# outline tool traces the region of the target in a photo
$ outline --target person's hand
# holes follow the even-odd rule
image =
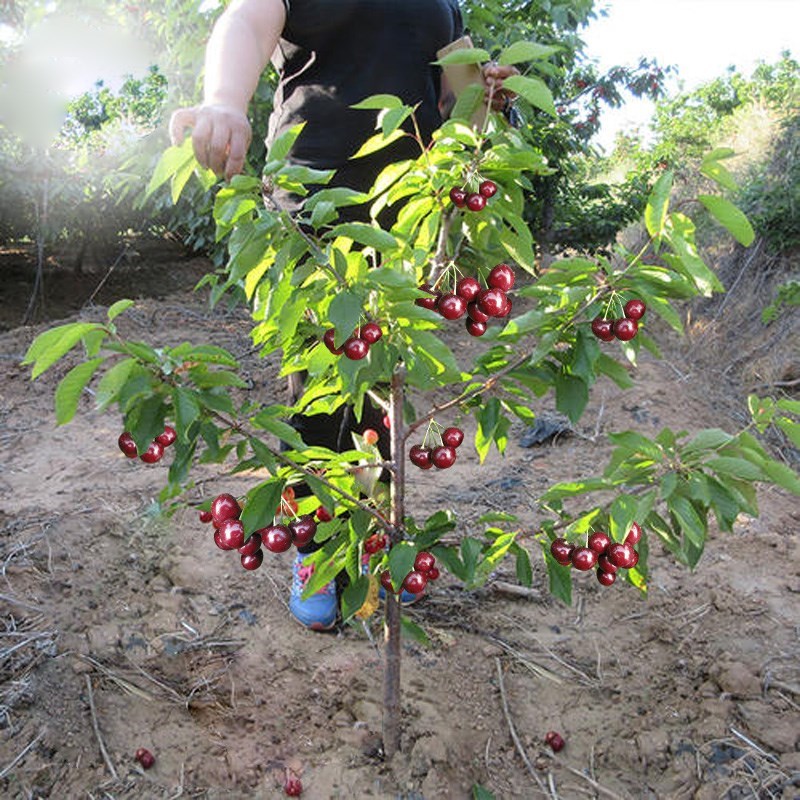
[[[493,111],[502,111],[507,104],[516,100],[517,96],[513,91],[504,88],[503,80],[511,76],[520,74],[518,69],[511,65],[501,65],[491,62],[483,66],[482,70],[484,83],[485,97],[487,103],[491,94],[491,106]]]
[[[204,167],[209,168],[219,176],[224,175],[226,181],[242,171],[252,134],[251,127],[246,114],[237,108],[221,105],[202,105],[177,110],[172,114],[169,125],[170,138],[174,145],[179,145],[183,142],[186,130],[191,127],[193,148],[197,161]]]

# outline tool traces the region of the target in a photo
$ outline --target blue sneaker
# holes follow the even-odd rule
[[[304,626],[314,631],[324,631],[332,629],[336,622],[338,606],[335,580],[330,582],[310,597],[302,599],[301,595],[311,576],[314,572],[314,564],[305,565],[303,554],[298,553],[293,565],[293,577],[289,603],[289,609],[293,616]]]

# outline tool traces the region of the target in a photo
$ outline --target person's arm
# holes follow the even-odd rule
[[[192,142],[196,158],[201,164],[228,179],[242,170],[252,134],[247,115],[248,105],[257,87],[260,77],[276,47],[285,23],[286,11],[283,0],[233,0],[217,21],[207,44],[205,56],[204,95],[203,105],[176,110],[170,119],[170,135],[174,144],[181,144],[186,128],[192,128]]]

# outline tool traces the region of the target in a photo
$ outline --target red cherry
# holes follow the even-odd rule
[[[228,519],[238,519],[241,513],[241,508],[236,498],[231,495],[226,493],[218,496],[212,503],[211,508],[212,520],[216,528],[219,527],[224,520]]]
[[[638,523],[633,522],[632,525],[625,538],[623,543],[635,546],[641,540],[642,534],[642,530]]]
[[[313,539],[316,534],[317,529],[317,525],[312,516],[308,514],[305,514],[289,523],[288,527],[291,533],[293,544],[297,547],[303,547],[309,544]]]
[[[574,546],[562,538],[556,538],[551,544],[550,551],[556,561],[563,566],[568,566],[571,562],[571,556]]]
[[[607,534],[598,531],[591,534],[588,538],[588,547],[594,551],[599,555],[603,553],[611,542],[611,538]]]
[[[363,437],[365,444],[371,446],[377,444],[379,438],[379,434],[373,429],[369,428],[363,431]]]
[[[604,586],[611,586],[615,581],[617,576],[616,576],[615,572],[609,572],[598,568],[597,573],[597,579],[600,584]]]
[[[545,743],[549,745],[554,752],[558,752],[562,750],[565,745],[564,740],[561,735],[555,732],[548,732],[545,737]]]
[[[614,321],[613,326],[613,332],[615,337],[622,341],[630,341],[635,337],[638,331],[638,324],[635,320],[624,317]]]
[[[465,325],[467,331],[471,336],[478,337],[484,335],[487,329],[486,323],[478,322],[468,318]]]
[[[487,285],[492,288],[499,289],[505,292],[511,291],[515,283],[515,275],[511,267],[508,264],[502,263],[495,266],[490,272],[487,279]]]
[[[505,293],[498,289],[491,288],[483,290],[477,298],[477,308],[491,318],[499,315],[504,310],[506,301]]]
[[[330,352],[336,355],[341,355],[344,351],[343,347],[336,348],[335,343],[335,329],[327,329],[323,335],[323,342]]]
[[[286,795],[292,797],[300,797],[303,789],[302,784],[299,778],[289,778],[285,781],[284,790]]]
[[[618,567],[611,562],[607,555],[604,553],[598,557],[597,565],[599,569],[605,572],[611,573],[615,573],[617,571]]]
[[[329,511],[323,506],[319,506],[315,513],[317,518],[321,522],[327,522],[332,521],[333,517]]]
[[[512,300],[506,295],[504,295],[504,304],[502,310],[497,315],[498,318],[502,318],[507,317],[510,313],[512,306]]]
[[[210,511],[205,511],[203,510],[199,512],[199,518],[201,523],[210,523],[212,520],[212,515]]]
[[[350,337],[345,342],[343,346],[344,355],[351,360],[360,360],[366,357],[369,353],[370,345],[365,341],[356,337]]]
[[[478,307],[477,302],[472,301],[467,305],[467,312],[471,320],[480,323],[486,323],[490,318],[488,314],[486,314]]]
[[[431,450],[421,445],[413,445],[409,451],[409,460],[416,466],[425,470],[430,469],[433,465],[431,458]]]
[[[628,568],[631,569],[635,568],[638,563],[639,559],[639,555],[636,550],[632,550],[632,554],[628,564]]]
[[[364,341],[371,345],[378,341],[382,337],[383,333],[381,328],[376,322],[370,322],[361,327],[360,332],[360,338]]]
[[[471,193],[467,196],[466,205],[469,210],[475,212],[480,212],[486,207],[486,198],[482,195],[478,193]]]
[[[230,550],[235,548],[229,546],[221,539],[219,530],[215,528],[213,539],[215,544],[219,549],[224,550]]]
[[[261,535],[259,532],[253,532],[238,549],[238,552],[242,555],[251,555],[257,551],[260,550],[262,542]]]
[[[381,586],[388,592],[395,592],[392,582],[390,571],[386,570],[381,573],[380,580]]]
[[[156,463],[161,460],[164,454],[164,446],[154,439],[150,444],[147,449],[139,458],[144,462],[150,464]]]
[[[435,565],[427,573],[427,579],[430,581],[438,579],[440,576],[440,571]]]
[[[626,318],[637,321],[643,316],[646,310],[646,305],[641,299],[631,299],[624,305],[624,314]]]
[[[416,299],[415,304],[421,307],[431,310],[436,310],[439,296],[441,295],[441,292],[432,289],[429,283],[424,283],[419,288],[420,291],[426,292],[429,296]]]
[[[455,448],[444,445],[433,448],[430,455],[431,461],[438,469],[446,469],[452,466],[456,460],[456,453]]]
[[[390,418],[388,414],[387,414],[383,416],[382,422],[385,428],[390,429],[391,427],[391,422]]]
[[[485,180],[479,184],[479,192],[481,196],[488,199],[495,195],[497,191],[497,185],[493,181],[489,180]]]
[[[226,519],[220,525],[218,530],[220,541],[225,545],[226,549],[237,549],[244,544],[245,536],[244,526],[239,519]]]
[[[462,208],[466,205],[467,193],[462,189],[458,187],[452,187],[449,192],[449,196],[451,200],[457,207]]]
[[[455,294],[448,293],[441,296],[438,301],[437,308],[439,312],[445,319],[452,320],[460,318],[466,313],[467,307],[467,303],[465,299]]]
[[[427,579],[423,573],[415,570],[408,573],[403,582],[403,588],[412,594],[419,594],[423,592],[427,583]]]
[[[121,451],[129,458],[136,458],[138,454],[136,443],[129,432],[123,432],[118,439],[118,445]]]
[[[591,330],[596,337],[604,341],[610,341],[614,339],[613,322],[614,321],[597,316],[591,323]]]
[[[163,432],[156,437],[156,440],[165,448],[173,444],[177,438],[177,433],[174,427],[166,424]]]
[[[597,559],[597,553],[587,547],[576,547],[571,554],[570,560],[574,568],[583,571],[587,571],[596,565]]]
[[[481,290],[480,284],[476,278],[472,277],[465,277],[458,281],[456,285],[456,294],[468,302],[472,301],[477,297]]]
[[[454,427],[447,427],[442,433],[441,437],[444,445],[454,448],[458,448],[464,440],[464,432],[460,428]]]
[[[145,748],[138,748],[135,754],[135,760],[139,762],[143,769],[148,769],[152,767],[155,761],[153,754]]]
[[[633,554],[634,550],[631,546],[626,544],[614,543],[609,546],[606,551],[606,555],[611,564],[619,568],[628,568],[630,563],[633,559]]]
[[[373,534],[364,541],[364,550],[367,554],[372,555],[384,549],[386,545],[386,538],[385,534]]]
[[[242,567],[246,570],[253,571],[259,568],[263,562],[263,551],[259,549],[252,553],[241,555],[240,560]]]
[[[433,569],[435,565],[435,557],[430,553],[426,551],[420,551],[417,555],[414,562],[414,570],[423,573],[429,573],[431,569]]]
[[[258,531],[262,538],[263,546],[272,552],[276,553],[285,552],[291,547],[292,541],[292,534],[288,527],[281,525],[272,525]]]

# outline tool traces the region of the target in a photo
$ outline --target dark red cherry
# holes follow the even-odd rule
[[[317,518],[321,522],[327,522],[332,521],[333,517],[329,511],[323,506],[319,506],[315,513]]]
[[[630,545],[615,543],[608,546],[606,551],[606,555],[611,564],[619,568],[628,568],[633,559],[633,549]]]
[[[614,321],[597,316],[591,323],[591,330],[596,337],[604,341],[610,341],[614,339],[613,322]]]
[[[292,541],[292,535],[288,527],[281,525],[274,525],[261,529],[259,532],[262,538],[263,546],[272,552],[278,553],[287,551],[291,547]]]
[[[604,586],[611,586],[615,581],[617,576],[615,572],[609,572],[598,568],[597,573],[597,579],[600,584]]]
[[[456,460],[456,453],[455,448],[444,445],[431,449],[430,459],[433,465],[440,469],[446,469],[452,466]]]
[[[466,277],[459,280],[456,285],[456,294],[468,302],[472,301],[477,297],[481,290],[480,284],[476,278],[472,277]]]
[[[635,568],[638,563],[639,559],[639,555],[636,550],[632,550],[632,553],[628,563],[628,568],[631,569]]]
[[[210,523],[212,520],[212,515],[210,511],[201,510],[199,513],[199,519],[201,523]]]
[[[381,327],[376,322],[370,322],[361,327],[360,332],[360,338],[369,344],[373,344],[381,338],[383,334]]]
[[[343,347],[336,348],[335,344],[335,329],[327,329],[323,335],[323,342],[330,352],[336,355],[341,355],[344,351]]]
[[[156,437],[156,440],[165,448],[172,445],[177,440],[177,433],[174,427],[166,424],[163,432]]]
[[[257,570],[263,564],[263,551],[259,549],[255,551],[256,552],[241,555],[240,560],[243,568],[249,571]]]
[[[618,567],[613,564],[605,553],[602,553],[598,558],[598,563],[597,561],[598,568],[605,572],[615,573],[617,571]]]
[[[471,319],[467,319],[465,325],[467,331],[471,336],[478,337],[484,335],[487,329],[486,323],[478,322]]]
[[[164,454],[164,446],[156,440],[153,440],[149,445],[147,449],[139,458],[144,462],[150,464],[156,463],[161,460]]]
[[[565,567],[571,563],[571,556],[574,546],[562,538],[556,538],[551,544],[550,551],[556,561]]]
[[[240,520],[236,519],[227,519],[220,524],[217,531],[221,542],[225,545],[225,549],[237,549],[244,544],[245,536],[244,526]]]
[[[221,538],[220,533],[218,529],[216,529],[213,536],[214,542],[219,549],[225,550],[229,550],[234,549],[226,544]]]
[[[441,294],[439,291],[432,289],[429,283],[424,283],[419,288],[419,290],[425,292],[428,296],[415,299],[415,304],[429,310],[436,310],[438,302],[438,299]]]
[[[467,307],[467,301],[463,298],[455,294],[448,293],[441,296],[438,301],[437,308],[439,312],[445,319],[452,320],[458,319],[466,313]]]
[[[499,289],[505,292],[509,291],[514,287],[515,281],[515,275],[512,268],[508,264],[502,263],[495,266],[490,272],[487,279],[487,284],[489,287]]]
[[[624,305],[624,314],[626,318],[637,321],[645,314],[646,306],[642,300],[638,299],[631,299]]]
[[[395,590],[392,584],[391,574],[388,570],[384,570],[381,574],[380,579],[381,586],[388,592],[393,592],[394,594]]]
[[[406,577],[403,582],[403,588],[412,594],[419,594],[424,591],[427,581],[426,576],[421,572],[413,570]]]
[[[475,212],[480,212],[486,207],[486,198],[479,193],[469,193],[466,199],[466,205],[469,210]]]
[[[120,449],[125,455],[127,457],[132,459],[137,457],[138,453],[136,444],[133,438],[129,432],[123,432],[118,439],[118,445]]]
[[[492,197],[496,194],[497,190],[497,185],[493,181],[489,180],[485,180],[479,184],[479,192],[483,197],[488,199]]]
[[[379,552],[385,548],[387,541],[386,534],[373,534],[364,541],[364,552],[370,555]]]
[[[611,542],[611,538],[605,533],[597,531],[591,534],[588,538],[588,547],[593,550],[599,555],[603,553]]]
[[[468,304],[467,311],[469,318],[475,322],[482,323],[486,323],[490,317],[482,311],[481,311],[476,302],[473,301]]]
[[[635,337],[638,331],[638,324],[635,320],[626,318],[616,319],[613,324],[613,332],[615,337],[621,341],[630,341]]]
[[[311,515],[305,514],[291,522],[288,527],[292,535],[293,543],[298,547],[303,547],[309,544],[313,539],[317,531],[317,527],[316,523]]]
[[[369,353],[370,345],[362,339],[355,337],[350,337],[345,342],[343,346],[344,355],[351,360],[360,360],[366,357]]]
[[[504,294],[504,304],[502,310],[497,315],[498,318],[503,318],[508,316],[512,308],[512,302],[511,298]]]
[[[241,513],[241,508],[236,498],[229,494],[220,494],[212,503],[211,508],[212,520],[215,526],[219,527],[224,520],[233,518],[238,519]]]
[[[431,569],[435,566],[435,557],[430,553],[426,551],[420,551],[417,555],[414,562],[414,570],[423,573],[429,573]]]
[[[409,458],[413,464],[422,469],[426,470],[432,468],[433,464],[431,460],[431,450],[421,445],[413,445],[409,451]]]
[[[464,440],[464,431],[454,426],[453,427],[449,427],[444,430],[441,435],[442,441],[444,445],[454,448],[458,448]]]
[[[594,567],[597,561],[597,556],[596,552],[587,547],[576,547],[572,552],[570,558],[573,567],[581,571],[586,571]]]
[[[496,317],[505,309],[506,297],[503,291],[498,289],[490,288],[481,291],[476,302],[478,309],[490,317]]]
[[[238,549],[238,552],[242,555],[251,555],[260,549],[262,543],[261,534],[258,532],[253,532]]]
[[[427,579],[430,581],[438,579],[440,576],[440,570],[434,565],[426,574]]]
[[[458,187],[452,187],[449,192],[449,196],[451,200],[457,207],[462,208],[466,205],[467,196],[467,192]]]
[[[634,546],[641,540],[642,534],[642,530],[638,523],[633,522],[624,540],[624,543]]]

